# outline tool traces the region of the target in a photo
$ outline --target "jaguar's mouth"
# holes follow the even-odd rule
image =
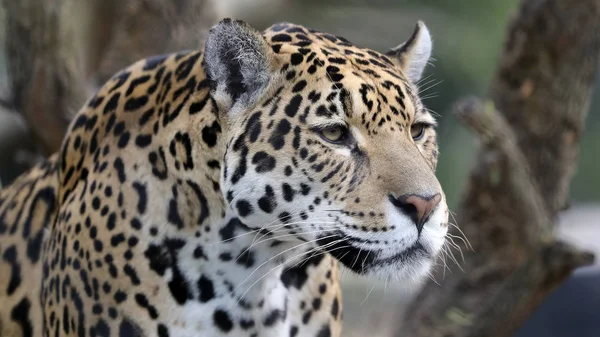
[[[338,231],[333,234],[328,234],[320,237],[317,242],[321,249],[331,254],[335,258],[348,268],[359,274],[364,274],[368,268],[370,266],[380,253],[378,250],[367,249],[356,247],[352,238]]]
[[[416,271],[424,266],[427,270],[433,259],[433,253],[432,255],[419,240],[407,248],[391,253],[389,248],[375,248],[366,246],[364,240],[353,238],[338,231],[337,233],[324,235],[317,241],[321,249],[329,253],[347,268],[358,274],[368,275],[373,274],[401,275],[407,273],[408,269]]]

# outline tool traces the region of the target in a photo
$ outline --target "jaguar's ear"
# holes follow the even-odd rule
[[[269,83],[271,73],[270,66],[272,57],[271,50],[262,36],[259,32],[242,21],[225,19],[210,29],[205,45],[205,68],[208,80],[211,82],[214,98],[221,106],[230,109],[236,106],[246,107],[254,103],[261,95]]]
[[[394,48],[385,54],[394,60],[403,72],[412,83],[416,83],[420,80],[431,55],[432,47],[432,40],[429,31],[426,26],[422,21],[418,21],[411,37],[404,43]]]

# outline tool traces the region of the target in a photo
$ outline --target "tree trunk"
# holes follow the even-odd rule
[[[126,66],[140,59],[154,55],[201,48],[209,28],[216,23],[217,18],[213,5],[213,1],[207,0],[122,0],[116,21],[119,32],[111,42],[106,57],[101,61],[97,79],[98,83],[103,83],[116,72]]]
[[[442,282],[442,269],[435,276],[441,284],[427,283],[408,309],[402,323],[401,336],[459,336],[512,336],[543,299],[569,276],[575,268],[593,263],[593,256],[558,240],[553,234],[557,215],[567,205],[569,184],[576,167],[580,139],[600,58],[600,0],[523,0],[519,11],[509,26],[507,39],[489,95],[490,100],[485,102],[469,98],[456,105],[457,116],[475,131],[483,142],[459,209],[458,224],[473,246],[461,264],[464,271],[447,274]],[[462,242],[456,242],[466,251],[470,247]]]
[[[41,156],[47,156],[58,150],[71,118],[95,89],[97,84],[102,84],[117,71],[140,59],[153,55],[200,47],[206,32],[216,19],[212,1],[204,0],[0,0],[4,10],[6,35],[5,44],[9,77],[9,97],[0,98],[2,105],[21,114],[28,127],[29,134]]]
[[[89,93],[83,77],[82,61],[71,28],[61,22],[62,13],[67,7],[68,0],[45,1],[33,0],[2,0],[5,11],[6,45],[7,65],[10,81],[11,100],[15,110],[22,114],[28,125],[30,133],[42,155],[49,155],[58,149],[69,121],[69,114],[77,110]]]

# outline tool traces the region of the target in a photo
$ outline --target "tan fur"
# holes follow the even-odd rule
[[[224,60],[206,60],[200,50],[141,61],[116,74],[84,105],[73,121],[59,153],[0,191],[0,337],[55,335],[63,336],[94,335],[168,336],[240,335],[283,336],[296,331],[297,336],[340,336],[342,311],[339,261],[348,262],[324,246],[301,246],[303,242],[319,242],[318,234],[332,231],[312,211],[336,222],[337,229],[372,238],[389,233],[389,240],[375,241],[388,251],[397,245],[393,236],[399,232],[387,217],[390,195],[444,195],[434,174],[437,158],[435,131],[428,126],[421,140],[411,139],[411,124],[434,121],[418,98],[416,87],[404,75],[405,70],[385,56],[346,43],[327,34],[311,32],[300,26],[286,24],[266,30],[258,52],[239,55],[252,58],[241,75],[258,73],[257,84],[236,103],[227,82],[211,78],[222,85],[211,92],[204,61],[216,64]],[[334,121],[349,123],[356,137],[355,149],[329,145],[312,128]],[[258,232],[272,230],[287,211],[297,224],[303,211],[314,227],[311,232],[300,225],[286,237]],[[272,206],[257,202],[268,188],[277,190],[277,210],[253,220],[253,214],[242,214],[240,200],[252,205],[255,213]],[[282,149],[274,150],[273,131],[281,120],[293,122]],[[255,155],[263,150],[277,160],[269,173],[259,175]],[[445,200],[441,201],[439,219],[425,230],[439,234],[448,221]],[[299,53],[298,42],[312,41],[304,58],[316,60],[290,66],[290,58]],[[235,36],[244,36],[250,46],[261,36],[242,24]],[[317,105],[332,104],[339,114],[325,118],[314,113]],[[250,141],[252,130],[249,119],[259,110],[261,126],[257,139]],[[284,202],[280,191],[283,182],[293,186],[295,201]],[[297,31],[287,43],[272,40],[285,28]],[[294,117],[286,108],[297,94],[304,98]],[[350,94],[342,100],[325,98],[341,86]],[[231,182],[242,162],[247,166],[238,184]],[[422,260],[433,258],[438,248],[431,244]],[[291,90],[306,78],[308,84],[298,93]],[[262,246],[252,240],[262,235],[270,240]],[[43,190],[45,198],[35,205],[32,200]],[[39,259],[32,261],[26,256],[39,249]],[[302,158],[302,148],[318,159]],[[303,183],[311,184],[309,193],[300,192]],[[407,262],[420,266],[419,254]],[[344,65],[336,64],[331,57],[345,58]],[[402,265],[385,265],[392,273]],[[310,92],[322,95],[313,103]]]

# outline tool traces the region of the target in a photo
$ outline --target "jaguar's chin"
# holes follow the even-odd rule
[[[420,242],[416,242],[414,245],[393,255],[387,256],[380,254],[378,258],[373,261],[363,274],[367,276],[379,279],[401,281],[421,281],[430,271],[435,259],[435,254],[427,250]]]

